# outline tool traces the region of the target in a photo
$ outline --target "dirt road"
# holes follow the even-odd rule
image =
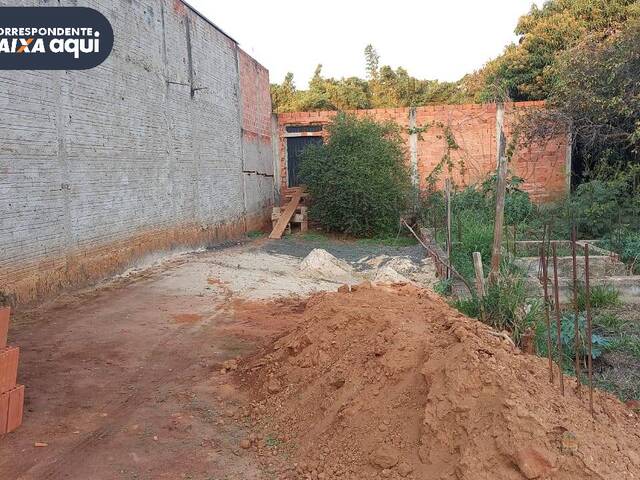
[[[283,326],[276,319],[255,315],[242,318],[235,314],[227,284],[210,274],[220,270],[220,259],[232,252],[243,254],[245,246],[224,251],[187,255],[162,266],[92,289],[65,296],[32,310],[19,312],[13,319],[10,342],[22,348],[19,381],[27,386],[24,424],[18,431],[0,440],[0,478],[5,479],[202,479],[261,478],[250,453],[238,448],[239,441],[247,434],[238,420],[241,398],[220,372],[223,361],[249,352]],[[35,447],[36,442],[47,443],[45,447]]]

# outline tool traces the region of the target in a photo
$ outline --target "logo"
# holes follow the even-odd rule
[[[108,57],[113,47],[114,39],[113,29],[106,17],[94,9],[82,7],[0,7],[0,70],[83,70],[98,66]]]

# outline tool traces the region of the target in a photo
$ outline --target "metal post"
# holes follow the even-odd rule
[[[590,292],[589,248],[589,244],[585,242],[584,247],[585,269],[585,291],[586,325],[588,365],[589,398],[591,416],[594,416],[593,403],[593,378],[592,355],[592,320],[591,315]]]
[[[549,368],[550,382],[553,383],[554,377],[553,369],[552,352],[551,330],[551,326],[549,310],[548,284],[547,263],[547,258],[545,252],[545,245],[544,240],[540,246],[540,260],[542,268],[542,280],[544,296],[544,308],[546,328],[547,338],[547,347]]]
[[[451,228],[451,179],[447,178],[445,182],[446,208],[447,249],[447,254],[448,262],[451,263],[451,252],[452,250],[451,245],[452,241]],[[447,281],[451,276],[451,272],[447,268]]]
[[[577,231],[575,226],[573,224],[571,234],[572,266],[572,278],[574,318],[574,334],[575,356],[575,369],[577,384],[577,391],[579,396],[581,392],[581,378],[580,355],[580,339],[579,316],[578,300],[577,269],[576,243],[577,239]]]
[[[559,294],[557,259],[557,249],[556,247],[557,243],[555,240],[552,244],[552,248],[554,281],[554,296],[555,310],[557,333],[558,364],[559,370],[560,387],[561,393],[564,397],[564,378],[562,368],[562,358],[563,354],[562,349],[562,330]]]

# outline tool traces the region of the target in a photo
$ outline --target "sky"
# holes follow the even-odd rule
[[[453,81],[481,67],[489,60],[500,54],[506,45],[518,38],[513,32],[519,17],[529,11],[533,3],[542,6],[543,0],[386,0],[328,0],[316,1],[266,0],[186,0],[196,9],[237,41],[244,50],[270,70],[270,83],[280,83],[288,72],[293,72],[296,86],[304,90],[318,63],[322,65],[323,76],[340,78],[352,76],[365,77],[364,49],[370,42],[380,54],[380,65],[402,66],[417,78]]]

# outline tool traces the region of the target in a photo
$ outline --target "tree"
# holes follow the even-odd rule
[[[395,70],[389,66],[379,66],[380,58],[372,44],[365,47],[365,57],[367,80],[354,77],[336,79],[322,77],[322,65],[317,66],[307,90],[296,90],[292,78],[289,74],[281,85],[272,85],[272,101],[274,109],[277,113],[291,111],[335,110],[418,106],[439,103],[460,103],[472,100],[471,95],[457,82],[441,82],[433,80],[420,80],[410,76],[406,69],[399,67]]]
[[[596,36],[591,36],[578,45],[562,54],[549,74],[551,81],[550,106],[569,120],[588,170],[594,170],[598,173],[612,174],[640,161],[640,19],[628,23],[625,27],[602,40]]]
[[[603,40],[630,20],[640,17],[640,6],[637,0],[548,0],[541,9],[534,5],[528,14],[521,17],[515,30],[520,37],[518,44],[509,44],[501,56],[488,63],[483,69],[484,83],[478,96],[482,101],[492,100],[502,95],[514,100],[527,100],[544,99],[551,93],[553,79],[549,76],[559,54],[570,49],[588,36]]]
[[[289,72],[288,71],[282,84],[271,84],[271,94],[273,109],[274,113],[279,113],[289,111],[296,111],[296,103],[295,105],[297,91],[294,82],[293,73]]]
[[[378,75],[379,63],[380,58],[379,55],[375,49],[370,43],[365,48],[365,58],[367,75],[369,80],[373,80],[377,79]]]

